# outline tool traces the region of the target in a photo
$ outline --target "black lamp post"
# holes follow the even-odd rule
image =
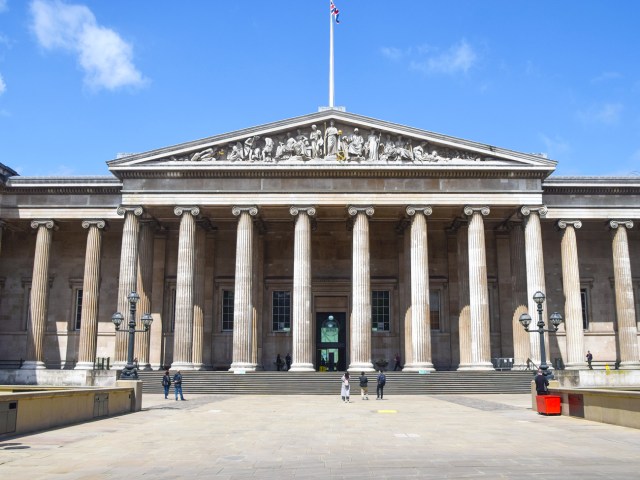
[[[553,379],[553,374],[547,370],[549,367],[546,362],[546,355],[544,337],[544,332],[555,333],[558,329],[563,320],[562,315],[557,312],[553,312],[550,316],[550,320],[554,330],[544,328],[545,324],[542,317],[543,309],[542,304],[545,300],[545,294],[538,290],[534,295],[533,298],[537,305],[538,318],[537,329],[529,330],[529,326],[532,320],[531,316],[525,312],[519,317],[519,321],[523,326],[527,332],[538,332],[539,334],[541,358],[540,368],[544,376]]]
[[[149,331],[153,318],[149,313],[144,314],[141,319],[144,326],[144,330],[135,330],[136,323],[135,321],[136,305],[140,298],[136,292],[131,292],[128,296],[130,307],[130,314],[128,326],[129,337],[127,363],[121,374],[120,379],[127,380],[137,380],[138,376],[137,369],[133,362],[135,332],[145,332]],[[116,331],[119,331],[124,318],[120,312],[117,312],[112,315],[112,321],[115,326]]]

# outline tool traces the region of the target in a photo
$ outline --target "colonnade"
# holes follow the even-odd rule
[[[488,289],[484,218],[491,212],[488,206],[470,206],[463,209],[468,220],[458,232],[458,255],[460,278],[460,309],[459,326],[461,370],[488,370],[493,368],[491,362]],[[198,206],[176,206],[174,212],[180,219],[176,293],[173,368],[185,369],[202,368],[204,274],[202,265],[195,261],[196,252],[204,250],[204,228],[198,228],[200,211]],[[532,298],[536,291],[546,291],[540,218],[547,214],[546,206],[523,206],[520,211],[524,222],[514,224],[510,230],[511,269],[513,288],[513,335],[515,366],[522,366],[528,358],[539,364],[540,356],[537,334],[525,334],[517,322],[520,313],[536,311]],[[405,371],[433,371],[430,319],[427,231],[431,206],[410,204],[405,211],[410,220],[411,294],[410,317],[404,331],[406,348]],[[230,371],[254,370],[259,367],[257,321],[253,303],[254,255],[254,219],[259,213],[258,206],[234,206],[231,213],[238,218],[237,229],[234,301],[233,355]],[[350,323],[350,371],[372,371],[371,336],[372,331],[369,219],[375,212],[374,207],[351,205],[346,210],[353,219],[352,272],[352,309]],[[312,219],[316,213],[315,206],[302,205],[289,208],[295,222],[292,310],[292,371],[314,371],[313,321],[311,279],[311,251]],[[141,294],[138,315],[150,311],[155,221],[143,218],[144,208],[123,206],[117,212],[124,217],[117,307],[119,312],[129,312],[127,295],[133,290]],[[611,220],[608,225],[613,233],[612,248],[621,368],[640,368],[627,231],[634,226],[630,220]],[[581,228],[580,220],[559,220],[556,225],[562,232],[561,244],[567,351],[566,368],[585,368],[576,230]],[[30,301],[30,318],[27,337],[27,359],[22,368],[45,368],[43,348],[47,313],[49,254],[55,224],[54,220],[34,220],[31,225],[37,232]],[[98,284],[100,275],[101,241],[106,222],[100,219],[86,219],[81,225],[88,230],[85,260],[78,369],[91,369],[96,353]],[[149,334],[139,334],[136,343],[136,353],[142,367],[149,367]],[[123,366],[126,360],[126,335],[118,332],[115,343],[115,368]]]

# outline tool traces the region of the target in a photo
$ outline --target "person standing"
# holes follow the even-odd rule
[[[539,369],[535,378],[536,389],[537,395],[548,395],[547,386],[548,388],[549,383],[546,377],[543,373],[541,369]]]
[[[401,363],[401,358],[398,352],[395,356],[394,359],[395,363],[394,367],[394,371],[398,370],[402,370]]]
[[[169,370],[166,370],[164,375],[162,379],[162,385],[164,389],[164,396],[166,400],[168,398],[169,390],[171,383],[171,379]]]
[[[365,374],[365,372],[361,372],[361,376],[359,377],[359,381],[361,393],[362,400],[369,400],[368,395],[368,379]]]
[[[350,389],[349,376],[349,372],[345,372],[342,377],[341,380],[341,397],[343,401],[344,402],[349,403],[350,397]]]
[[[590,351],[588,351],[586,355],[586,359],[588,364],[588,368],[591,370],[593,369],[592,366],[593,355],[592,355]]]
[[[286,353],[288,354],[285,357],[286,366],[286,370],[289,371],[291,367],[292,363],[292,358],[290,353]]]
[[[383,398],[383,393],[384,387],[386,384],[386,377],[383,372],[381,369],[377,377],[377,387],[376,391],[377,395],[377,399],[382,400]]]
[[[276,363],[277,371],[281,371],[284,363],[279,353],[277,354]]]
[[[174,376],[173,381],[174,385],[175,399],[177,402],[178,398],[178,394],[183,402],[185,399],[182,392],[182,376],[180,371],[178,370]]]

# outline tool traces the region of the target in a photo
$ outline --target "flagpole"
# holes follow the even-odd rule
[[[333,14],[330,9],[329,15],[330,23],[330,51],[329,92],[329,108],[334,108],[334,37]]]

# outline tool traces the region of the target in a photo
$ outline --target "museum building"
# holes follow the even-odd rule
[[[585,369],[588,349],[597,360],[630,369],[640,368],[637,321],[640,256],[633,222],[640,217],[640,179],[633,177],[554,177],[556,163],[542,155],[517,152],[328,108],[319,112],[139,154],[123,155],[107,163],[110,176],[26,177],[2,165],[0,203],[0,368],[92,370],[97,358],[108,358],[117,369],[127,361],[127,333],[113,329],[112,316],[117,311],[128,317],[130,292],[138,292],[137,321],[147,312],[155,319],[149,331],[135,335],[135,356],[140,367],[243,371],[274,370],[276,356],[291,353],[293,371],[339,370],[370,371],[400,354],[405,371],[492,370],[498,358],[511,358],[515,369],[540,364],[539,334],[525,332],[518,320],[526,311],[538,321],[534,292],[544,291],[543,322],[556,310],[565,320],[556,334],[547,336],[547,361],[557,368]]]

